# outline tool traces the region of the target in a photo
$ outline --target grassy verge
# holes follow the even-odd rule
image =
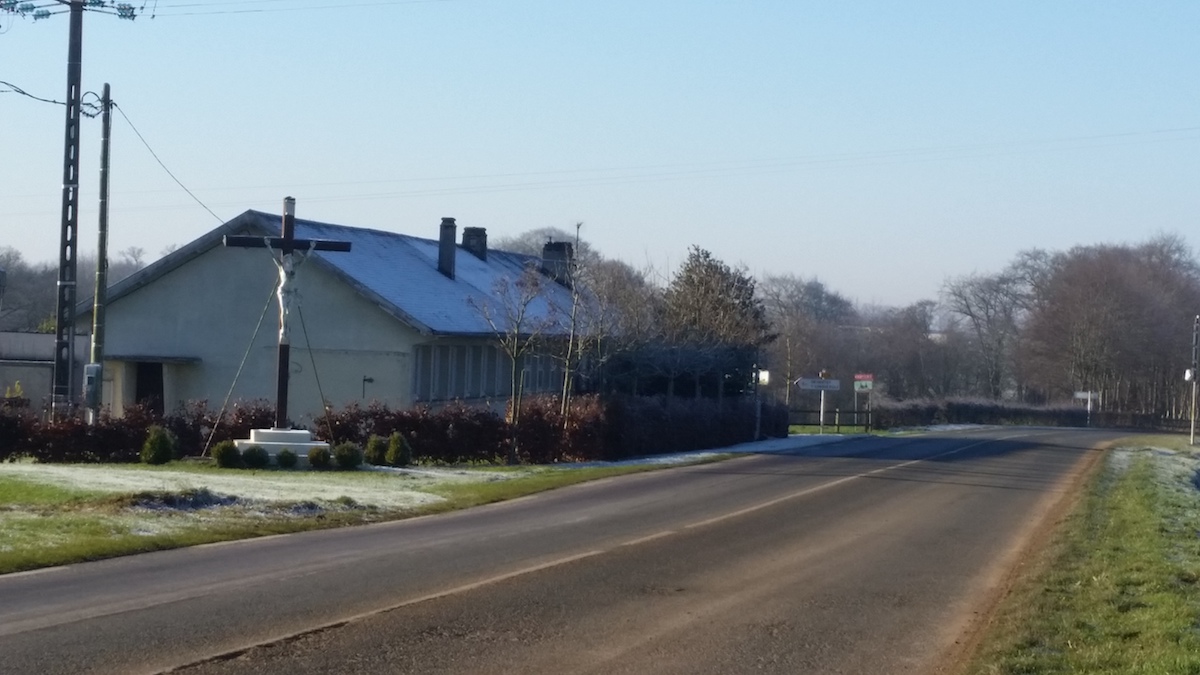
[[[1070,516],[1054,542],[1000,608],[988,635],[967,671],[973,675],[1077,673],[1082,674],[1200,674],[1200,498],[1195,482],[1200,462],[1178,437],[1139,437],[1138,445],[1111,450],[1105,469],[1097,473],[1078,509]]]
[[[348,497],[325,500],[255,501],[239,500],[202,489],[145,491],[114,494],[42,483],[24,476],[0,476],[0,574],[151,551],[260,536],[400,519],[452,510],[519,497],[572,484],[658,468],[652,464],[561,469],[535,469],[521,475],[506,475],[502,480],[433,482],[420,490],[436,496],[436,501],[407,507],[369,505]],[[300,492],[310,479],[374,486],[379,489],[420,481],[368,472],[266,472],[294,479]],[[199,474],[243,476],[252,473],[173,463],[165,468]],[[129,471],[165,471],[155,467],[130,467]]]

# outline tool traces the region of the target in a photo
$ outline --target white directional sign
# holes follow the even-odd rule
[[[807,378],[797,378],[795,382],[799,389],[806,390],[840,391],[840,380],[833,379]]]

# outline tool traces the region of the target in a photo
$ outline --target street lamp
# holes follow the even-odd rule
[[[1197,377],[1198,359],[1200,359],[1200,315],[1196,315],[1194,322],[1192,346],[1191,361],[1191,368],[1186,371],[1185,378],[1191,385],[1191,392],[1192,396],[1191,405],[1190,435],[1189,440],[1189,445],[1195,445],[1195,431],[1197,396]]]

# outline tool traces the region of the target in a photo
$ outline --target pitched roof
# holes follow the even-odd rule
[[[498,284],[515,282],[529,265],[541,267],[538,257],[489,249],[485,262],[456,242],[455,279],[450,279],[438,270],[439,241],[378,230],[295,219],[296,238],[350,241],[351,252],[311,251],[308,263],[322,266],[383,309],[420,332],[433,335],[495,335],[480,309],[487,308],[500,329],[507,330],[505,300],[498,291]],[[249,210],[109,288],[109,304],[221,244],[225,234],[279,235],[280,215]],[[541,294],[528,305],[529,322],[556,320],[561,314],[556,308],[570,307],[570,291],[547,277]],[[91,313],[90,299],[79,305],[79,314]]]

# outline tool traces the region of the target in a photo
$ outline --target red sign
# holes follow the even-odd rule
[[[860,373],[854,375],[854,381],[873,381],[873,374],[869,373]]]

